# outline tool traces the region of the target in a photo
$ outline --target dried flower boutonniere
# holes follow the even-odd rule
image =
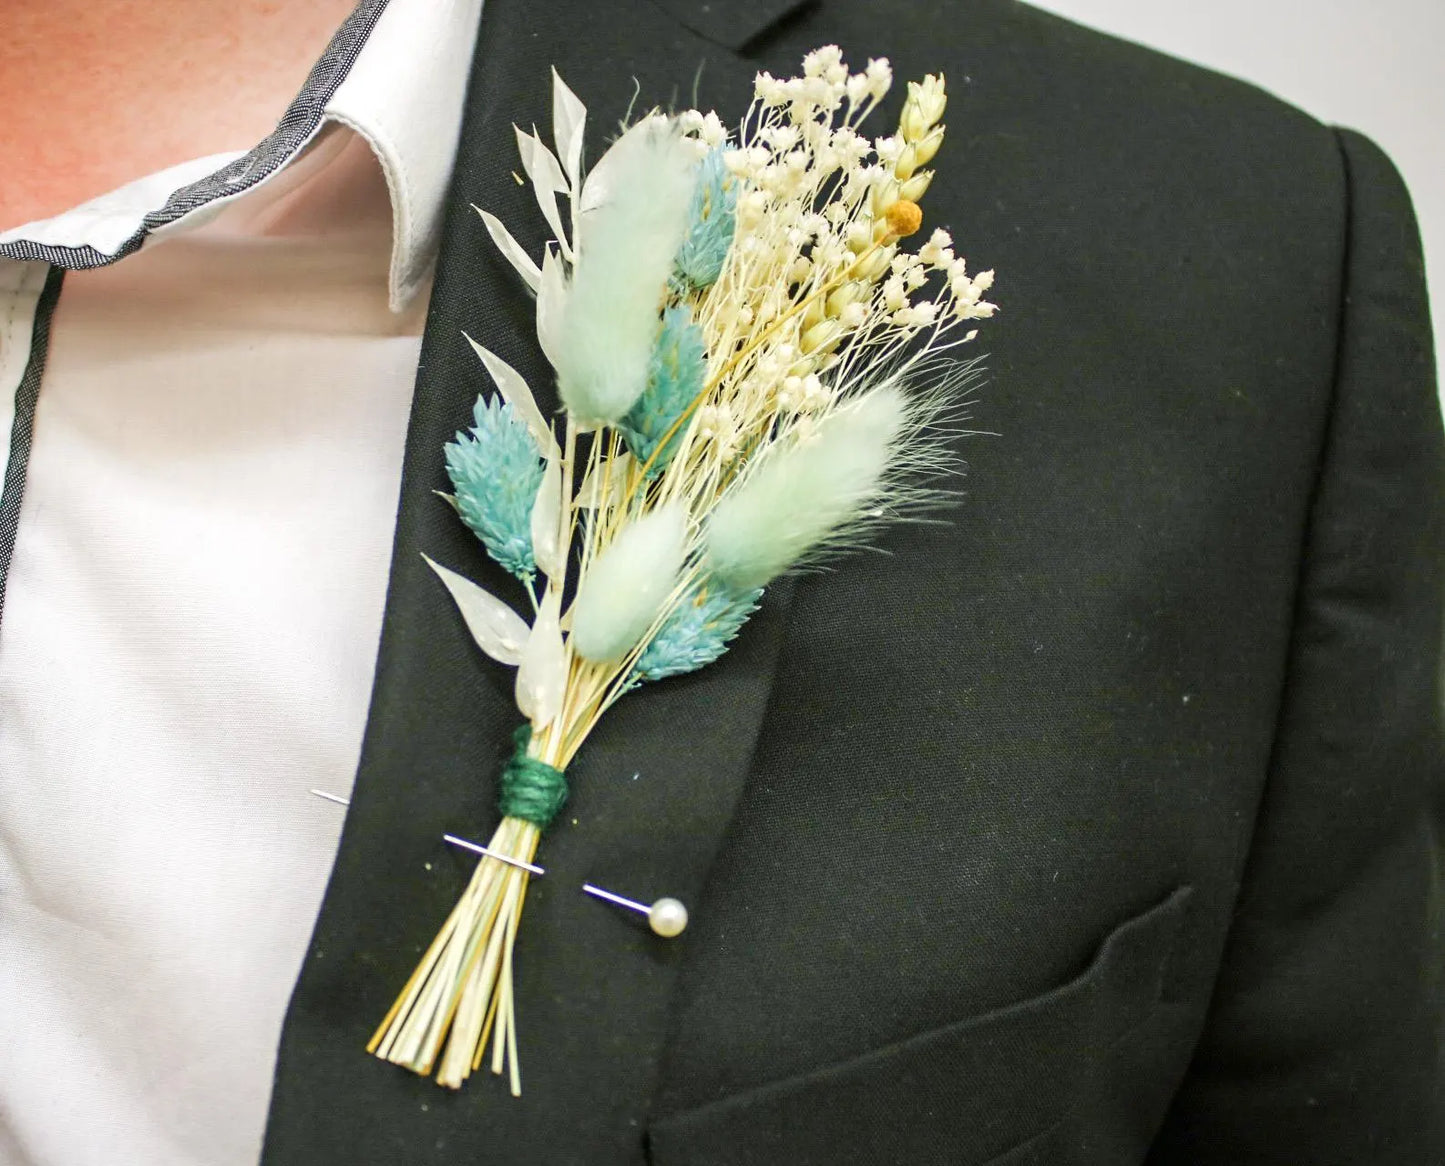
[[[857,128],[892,84],[886,60],[850,74],[836,46],[808,54],[800,78],[757,77],[753,103],[732,132],[715,113],[649,114],[626,129],[584,177],[581,162],[585,108],[554,72],[554,153],[535,135],[516,131],[522,162],[554,237],[539,265],[494,217],[481,211],[492,239],[536,296],[536,338],[555,371],[564,413],[558,426],[542,415],[521,375],[472,340],[500,395],[477,400],[472,427],[444,449],[453,506],[493,559],[519,580],[533,609],[530,619],[474,583],[434,563],[483,653],[516,671],[515,699],[523,721],[500,779],[501,820],[486,849],[510,859],[482,858],[468,887],[372,1040],[370,1051],[455,1088],[480,1064],[490,1041],[494,1073],[509,1067],[512,1092],[519,1092],[512,951],[538,839],[566,799],[565,769],[610,706],[642,685],[704,667],[722,656],[775,577],[865,540],[875,527],[946,499],[930,482],[953,465],[949,427],[975,366],[944,355],[975,336],[965,325],[993,314],[990,270],[971,276],[942,229],[913,251],[903,241],[920,233],[930,162],[943,143],[944,81],[932,75],[910,85],[896,133],[870,140]]]

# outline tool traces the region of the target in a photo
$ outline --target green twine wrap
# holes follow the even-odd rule
[[[523,819],[545,830],[567,800],[569,789],[563,772],[543,761],[527,755],[531,737],[531,725],[523,724],[513,733],[514,753],[501,772],[498,806],[503,816]]]

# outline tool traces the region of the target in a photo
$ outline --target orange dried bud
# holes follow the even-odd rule
[[[901,237],[912,235],[920,229],[923,219],[922,209],[917,203],[904,199],[900,199],[887,209],[886,218],[891,234]]]

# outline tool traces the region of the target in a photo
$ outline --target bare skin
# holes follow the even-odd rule
[[[3,0],[5,33],[0,40],[0,230],[52,215],[150,173],[199,156],[252,147],[273,128],[334,32],[352,9],[352,0],[53,0]]]

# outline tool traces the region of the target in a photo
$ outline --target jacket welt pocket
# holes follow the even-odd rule
[[[979,1166],[1010,1156],[1036,1138],[1044,1139],[1073,1103],[1088,1094],[1088,1081],[1111,1046],[1149,1019],[1159,1001],[1192,888],[1184,884],[1154,906],[1117,926],[1101,943],[1089,965],[1074,979],[1045,993],[994,1011],[935,1028],[851,1059],[655,1119],[649,1125],[649,1154],[655,1166],[819,1166],[939,1163]]]

